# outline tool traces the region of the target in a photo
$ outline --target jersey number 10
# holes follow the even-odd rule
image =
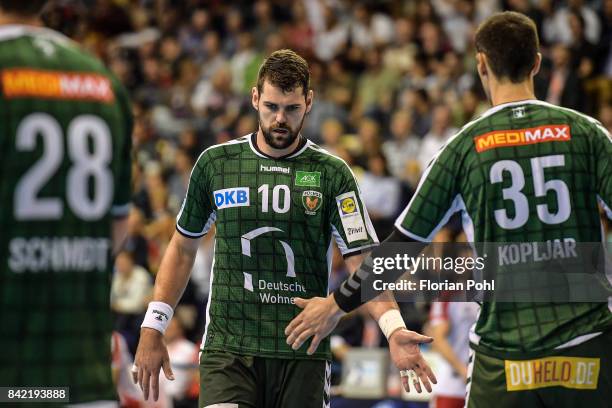
[[[288,212],[290,208],[291,201],[290,188],[286,185],[275,185],[272,191],[272,209],[277,213],[284,213]],[[262,194],[262,212],[267,213],[269,210],[269,184],[263,184],[258,189],[258,193]],[[282,192],[282,204],[281,201],[281,190]]]

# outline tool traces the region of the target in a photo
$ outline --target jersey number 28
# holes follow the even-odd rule
[[[110,130],[102,119],[93,115],[83,115],[75,117],[68,125],[66,134],[67,150],[70,161],[70,165],[65,182],[67,203],[74,214],[83,220],[90,221],[99,219],[105,215],[110,207],[112,200],[114,180],[109,166],[112,158],[112,147]],[[14,196],[14,215],[17,220],[58,220],[62,218],[64,210],[64,202],[58,197],[39,197],[40,192],[58,170],[64,161],[64,136],[59,123],[53,116],[45,113],[33,113],[23,119],[17,128],[15,144],[17,152],[26,152],[35,150],[37,145],[37,135],[41,136],[43,144],[43,153],[40,159],[30,167],[17,183]],[[90,195],[90,180],[93,180],[93,194]],[[91,141],[91,152],[89,147]]]

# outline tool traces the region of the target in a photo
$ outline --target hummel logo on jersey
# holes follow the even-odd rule
[[[499,130],[486,133],[475,137],[474,141],[478,153],[491,149],[502,147],[526,145],[545,142],[562,141],[569,141],[571,138],[570,127],[567,125],[549,125],[532,128],[512,130]]]
[[[46,57],[49,57],[54,55],[56,51],[54,44],[47,40],[42,38],[37,38],[33,41],[33,45],[34,45],[40,49]]]
[[[290,168],[288,168],[277,166],[270,166],[260,165],[260,171],[265,172],[278,172],[286,174],[290,174]]]
[[[518,119],[525,117],[525,107],[521,106],[522,107],[517,107],[512,109],[513,118]]]
[[[219,190],[214,191],[213,195],[217,208],[220,209],[235,207],[248,206],[250,205],[249,194],[249,187],[238,187],[236,188],[231,188]]]

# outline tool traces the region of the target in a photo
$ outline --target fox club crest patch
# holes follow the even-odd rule
[[[304,191],[302,195],[302,203],[305,209],[306,214],[311,215],[315,215],[322,204],[322,194],[316,191],[312,191]]]

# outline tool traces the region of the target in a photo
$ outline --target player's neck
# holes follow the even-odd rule
[[[38,16],[24,16],[15,14],[7,13],[0,12],[0,26],[9,25],[24,25],[35,26],[37,27],[42,26],[42,22]]]
[[[284,149],[276,149],[268,145],[266,142],[262,131],[259,128],[256,138],[257,148],[266,155],[274,158],[278,158],[286,156],[294,152],[297,148],[302,138],[298,136],[295,140],[291,145]]]
[[[512,83],[508,81],[504,82],[498,82],[494,84],[491,84],[491,102],[493,106],[501,105],[502,104],[527,100],[536,99],[532,80],[528,80],[520,83]]]

